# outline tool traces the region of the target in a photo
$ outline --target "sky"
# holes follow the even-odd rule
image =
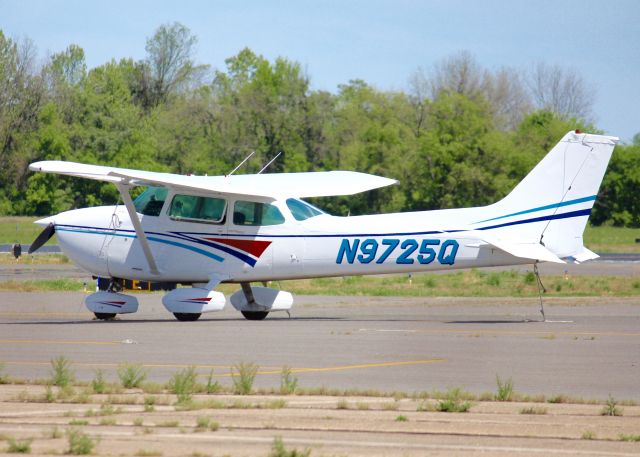
[[[198,39],[196,62],[224,70],[224,60],[247,47],[271,60],[280,56],[300,63],[310,78],[312,88],[336,92],[338,85],[360,78],[380,90],[409,90],[409,80],[419,67],[427,71],[444,59],[463,51],[469,51],[483,67],[494,70],[505,66],[528,71],[538,63],[558,64],[577,71],[595,92],[594,116],[595,126],[628,142],[640,129],[640,0],[597,1],[593,0],[434,0],[298,1],[132,0],[0,0],[0,30],[13,39],[32,39],[42,59],[75,43],[83,48],[89,69],[122,58],[145,59],[145,42],[160,25],[178,21],[188,27]]]

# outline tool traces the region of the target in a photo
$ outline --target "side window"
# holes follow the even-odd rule
[[[276,206],[266,203],[243,201],[236,201],[234,206],[233,219],[233,223],[236,225],[247,225],[251,226],[264,225],[276,225],[284,223],[284,217]]]
[[[324,212],[308,203],[298,199],[290,198],[286,200],[287,206],[296,220],[301,221],[323,214]]]
[[[186,195],[176,194],[172,200],[169,210],[169,217],[175,220],[195,221],[199,221],[211,223],[223,223],[225,214],[226,202],[224,199]]]
[[[137,212],[149,216],[159,216],[167,196],[168,188],[158,187],[149,187],[135,199],[134,204]]]

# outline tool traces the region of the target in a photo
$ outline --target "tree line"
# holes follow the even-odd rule
[[[36,49],[28,39],[14,40],[0,33],[0,215],[46,215],[77,207],[116,203],[118,191],[109,184],[29,172],[28,163],[40,160],[65,160],[148,170],[215,175],[227,173],[253,150],[257,153],[240,171],[255,172],[281,152],[267,172],[288,172],[345,169],[377,174],[400,180],[398,185],[346,198],[319,199],[313,202],[336,215],[359,214],[383,211],[408,211],[490,204],[507,194],[568,130],[599,131],[590,119],[594,96],[580,75],[570,70],[542,63],[526,72],[508,68],[487,71],[467,52],[458,53],[427,69],[415,70],[405,91],[381,91],[359,79],[338,86],[336,93],[311,89],[309,77],[298,62],[281,57],[271,61],[246,48],[225,60],[225,68],[214,70],[193,60],[197,38],[181,23],[161,25],[147,41],[144,60],[122,59],[88,70],[83,49],[73,44],[38,65]],[[617,145],[591,220],[596,224],[640,226],[640,208],[636,194],[640,184],[640,135],[631,145]]]

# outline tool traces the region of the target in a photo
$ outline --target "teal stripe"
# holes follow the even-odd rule
[[[188,245],[155,237],[147,237],[148,240],[170,245],[189,250],[211,258],[219,262],[224,262],[223,258],[207,251]],[[131,238],[135,238],[138,236],[118,233],[112,233],[109,231],[92,231],[60,228],[55,230],[60,231],[73,232],[80,233],[101,235]]]
[[[587,202],[596,200],[596,195],[587,197],[581,198],[559,203],[547,205],[505,215],[476,222],[475,224],[492,221],[496,220],[530,213],[538,211],[563,207],[568,206],[575,204]]]

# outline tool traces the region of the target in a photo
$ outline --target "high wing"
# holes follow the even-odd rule
[[[350,195],[398,183],[396,180],[369,174],[347,171],[306,172],[221,176],[189,176],[167,173],[153,172],[61,161],[42,161],[33,163],[29,166],[29,170],[79,177],[125,185],[153,185],[179,189],[206,191],[216,193],[274,198],[283,197],[300,197],[298,198]]]

